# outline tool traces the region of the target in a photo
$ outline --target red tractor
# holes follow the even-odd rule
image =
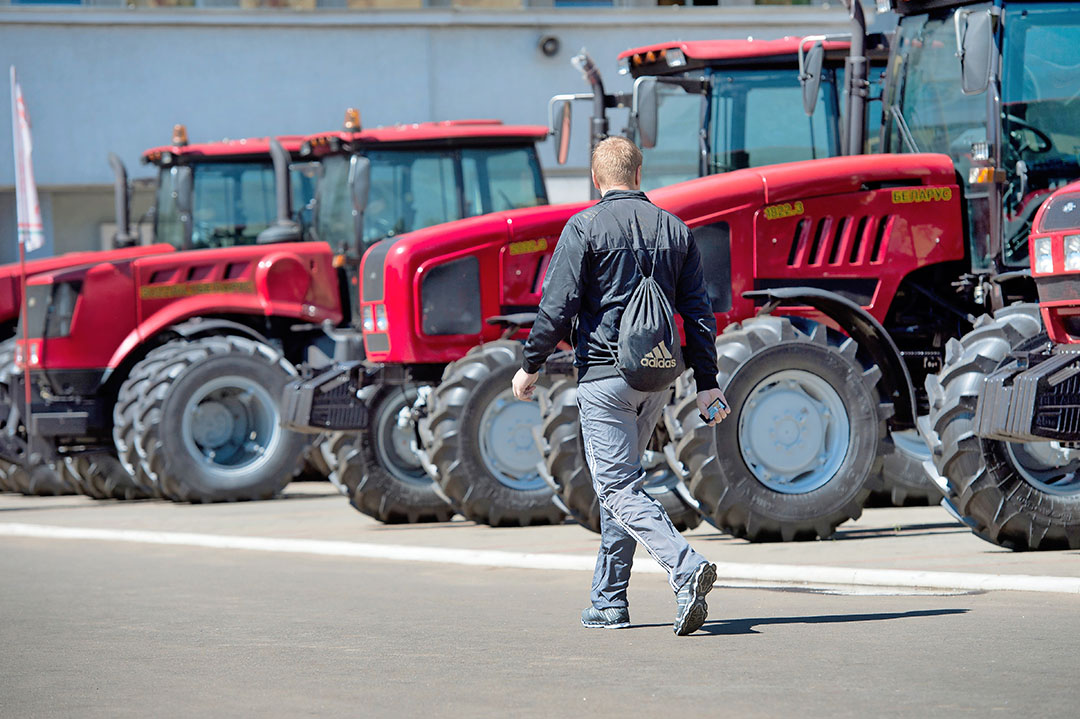
[[[142,161],[158,167],[157,193],[149,214],[158,244],[142,245],[138,228],[132,226],[129,205],[130,188],[125,167],[113,153],[108,156],[116,177],[116,204],[117,232],[111,250],[72,253],[25,263],[28,277],[103,262],[123,261],[203,245],[212,233],[242,241],[245,234],[253,236],[273,222],[276,210],[273,169],[267,137],[189,145],[185,126],[175,125],[171,145],[146,150]],[[34,462],[29,473],[22,463],[23,450],[6,452],[7,459],[0,460],[0,489],[35,494],[69,493],[74,489],[98,498],[137,495],[136,488],[119,475],[114,481],[86,483],[78,478],[86,473],[57,472],[61,465]],[[15,332],[21,309],[20,266],[16,264],[0,267],[0,358],[4,380],[0,384],[0,394],[6,395],[15,347]],[[293,177],[296,207],[303,208],[310,202],[315,181],[297,171]],[[26,434],[17,418],[5,415],[0,425],[19,449]],[[300,151],[301,138],[285,137],[280,140],[287,151],[296,154]],[[5,408],[10,406],[10,399],[4,399]]]
[[[453,461],[436,457],[414,434],[410,415],[420,415],[447,362],[460,356],[472,339],[433,352],[418,347],[411,360],[392,360],[407,366],[409,381],[377,381],[369,386],[372,423],[363,433],[337,433],[323,446],[326,460],[335,470],[332,475],[360,510],[389,522],[447,518],[461,502],[462,489],[441,489],[425,476],[439,477],[438,464]],[[778,101],[793,101],[801,93],[797,77],[799,40],[788,38],[777,41],[729,41],[685,44],[660,53],[650,50],[632,51],[625,56],[637,58],[635,74],[671,75],[665,80],[694,103],[693,122],[698,123],[702,107],[712,107],[718,113],[737,107],[737,125],[727,124],[725,140],[715,142],[717,152],[732,155],[731,163],[765,162],[767,138],[750,129],[755,121],[769,123]],[[530,442],[528,428],[537,422],[536,409],[499,399],[497,403],[511,415],[491,414],[483,421],[496,433],[483,441],[483,459],[514,508],[503,518],[497,505],[490,512],[468,508],[465,513],[482,521],[520,523],[552,520],[562,515],[547,502],[553,480],[547,469],[535,467],[541,458]],[[800,130],[775,130],[772,144],[797,157],[837,153],[840,145],[836,75],[848,43],[831,41],[819,91],[824,102]],[[528,255],[513,261],[514,287],[504,287],[503,325],[511,329],[534,309],[544,267],[535,262],[547,258],[559,232],[510,246],[511,256]],[[606,133],[606,108],[626,102],[628,97],[605,95],[597,72],[585,58],[583,68],[593,86],[598,115],[593,121],[594,132]],[[553,104],[564,101],[559,129],[560,161],[565,161],[570,101],[585,96],[559,96]],[[675,113],[685,120],[687,103],[676,113],[670,109],[682,100],[667,101],[661,116],[665,136],[674,136],[675,128],[666,124]],[[388,321],[374,305],[370,315],[353,322],[369,331]],[[696,511],[670,496],[683,510],[678,522],[692,526],[699,521]],[[660,470],[653,491],[673,485],[671,472]],[[494,211],[528,203],[508,202],[484,206]],[[689,168],[678,169],[690,178],[700,169],[694,160]],[[708,102],[703,99],[715,83],[723,85]],[[702,173],[729,169],[714,161]],[[745,150],[748,132],[754,151],[752,161]],[[675,60],[679,52],[691,58],[681,66]],[[524,492],[532,499],[520,505],[517,492]],[[516,430],[501,431],[510,426],[526,428],[524,436]],[[376,258],[389,249],[376,244]],[[497,276],[485,270],[485,280],[497,281]],[[462,471],[474,472],[473,466],[461,463]],[[430,432],[431,423],[424,423],[419,431]],[[703,82],[702,73],[713,73]],[[489,332],[504,334],[493,326]],[[341,212],[342,223],[350,220]],[[440,448],[440,457],[450,451]]]
[[[714,430],[695,420],[692,386],[680,382],[678,400],[665,418],[672,464],[684,473],[694,503],[717,527],[754,541],[828,537],[844,520],[858,516],[870,492],[883,486],[883,465],[892,460],[917,472],[923,454],[902,444],[915,438],[916,419],[938,401],[921,389],[927,376],[935,374],[980,313],[1035,295],[1026,271],[1028,227],[1048,191],[1080,175],[1080,163],[1055,149],[1068,146],[1073,103],[1058,98],[1055,79],[1076,43],[1040,42],[1080,31],[1068,5],[1006,4],[1002,10],[939,1],[905,3],[890,60],[880,147],[893,153],[820,160],[729,172],[652,192],[652,198],[690,223],[706,261],[719,323],[727,328],[718,341],[722,381],[734,415]],[[442,491],[467,517],[496,524],[555,520],[525,449],[537,410],[508,401],[508,380],[521,353],[510,337],[528,322],[522,300],[536,300],[549,253],[563,222],[583,205],[502,214],[430,228],[375,247],[364,256],[361,310],[384,323],[364,332],[368,364],[333,370],[292,390],[294,419],[318,427],[334,413],[354,412],[344,423],[371,428],[367,396],[389,385],[425,385],[432,370],[450,361],[431,396],[418,404],[422,450],[437,473]],[[846,148],[864,147],[869,84],[863,38],[856,32],[848,65],[849,117]],[[407,519],[409,495],[378,490],[372,496]],[[470,342],[485,343],[453,362]],[[861,5],[853,5],[853,18],[861,28]],[[452,304],[434,299],[453,290]]]
[[[379,224],[373,205],[380,193],[402,210],[397,219],[418,224],[429,220],[424,210],[457,202],[459,217],[471,211],[469,191],[483,198],[500,189],[500,172],[512,173],[515,184],[527,173],[535,204],[546,200],[533,144],[547,128],[503,126],[496,122],[430,123],[363,130],[356,121],[346,133],[314,136],[305,144],[307,154],[324,145],[343,158],[349,173],[323,177],[310,242],[292,213],[288,152],[271,142],[275,175],[269,185],[239,172],[226,196],[210,195],[234,222],[202,222],[197,194],[185,191],[200,173],[168,172],[173,188],[160,190],[158,219],[178,217],[183,231],[170,236],[184,251],[81,265],[38,274],[29,279],[29,342],[18,341],[18,361],[30,365],[32,400],[30,429],[34,451],[62,464],[88,483],[134,487],[129,494],[159,494],[178,501],[214,501],[270,497],[291,479],[307,443],[304,437],[279,427],[279,402],[282,386],[296,375],[296,364],[335,357],[335,346],[354,350],[359,343],[342,340],[338,326],[355,313],[347,288],[359,282],[356,259],[370,241],[366,222],[341,226],[319,220],[336,216],[338,198],[346,198],[346,214],[362,218],[370,196],[375,237],[392,236],[400,227]],[[246,195],[267,186],[278,188],[277,219],[262,227],[236,210]],[[495,155],[513,145],[522,151],[520,168],[501,167],[490,157],[470,165],[473,154],[489,148]],[[12,378],[11,405],[19,417],[26,417],[21,373]],[[17,434],[6,441],[3,455],[15,462],[26,449]]]
[[[933,469],[949,492],[952,509],[981,539],[1016,550],[1078,548],[1080,544],[1080,395],[1076,384],[1080,368],[1080,286],[1076,283],[1080,265],[1080,183],[1074,182],[1045,196],[1031,222],[1030,267],[1038,292],[1039,304],[1013,304],[981,318],[970,333],[949,343],[944,369],[926,381],[932,404],[924,430],[934,450]]]

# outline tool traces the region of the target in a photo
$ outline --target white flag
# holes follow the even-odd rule
[[[11,66],[12,122],[14,145],[18,239],[21,244],[25,244],[25,252],[31,252],[43,246],[45,242],[43,224],[31,159],[32,145],[29,119],[20,88],[16,80],[15,66]]]

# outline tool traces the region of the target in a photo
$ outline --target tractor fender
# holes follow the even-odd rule
[[[856,303],[834,292],[815,288],[794,287],[743,292],[742,297],[749,299],[762,299],[766,301],[766,312],[770,312],[779,305],[798,305],[811,307],[821,312],[834,321],[867,352],[882,371],[880,385],[894,404],[893,429],[907,429],[916,427],[917,413],[914,388],[909,371],[896,344],[882,325],[863,308]]]

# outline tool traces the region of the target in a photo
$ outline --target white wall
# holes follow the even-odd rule
[[[105,188],[113,179],[105,155],[112,150],[123,158],[133,178],[151,174],[137,163],[143,149],[169,142],[173,123],[185,122],[192,142],[258,135],[315,132],[339,127],[345,106],[359,106],[365,125],[472,117],[496,117],[512,123],[547,124],[547,100],[555,93],[588,91],[568,58],[586,46],[603,72],[608,90],[630,90],[629,78],[617,76],[616,54],[630,47],[667,40],[757,36],[764,38],[845,30],[846,17],[839,5],[833,9],[784,7],[551,10],[540,11],[292,12],[284,11],[0,9],[0,69],[16,64],[33,125],[35,173],[50,213],[79,207],[74,199],[52,202],[52,194],[68,188]],[[574,149],[569,168],[555,168],[550,147],[541,147],[541,159],[552,178],[553,199],[570,199],[584,183],[588,106],[582,103],[575,116]],[[0,112],[0,262],[5,258],[14,222],[8,193],[14,183],[9,112]],[[102,211],[83,208],[75,219],[51,224],[67,236],[54,242],[57,250],[80,246],[98,231],[82,225],[99,221]],[[560,53],[549,59],[538,50],[538,40],[552,34],[562,43]],[[106,218],[111,216],[111,194],[98,192]]]

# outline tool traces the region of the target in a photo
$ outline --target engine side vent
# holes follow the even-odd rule
[[[843,217],[837,224],[833,235],[832,242],[828,258],[828,264],[835,265],[839,263],[840,259],[840,252],[846,230],[850,222],[851,217]]]
[[[814,235],[806,261],[806,265],[816,265],[820,264],[822,259],[820,255],[823,249],[822,243],[822,239],[827,232],[831,222],[831,217],[823,217],[818,221]]]
[[[809,222],[805,218],[799,220],[795,227],[787,261],[787,266],[795,266],[798,260],[799,252],[805,242],[805,236]]]
[[[887,239],[892,222],[892,216],[886,215],[880,219],[875,236],[871,258],[871,263],[880,263],[883,259],[884,251],[887,245]]]
[[[853,234],[851,248],[849,256],[849,263],[854,264],[862,263],[862,251],[866,243],[864,242],[870,218],[864,215],[859,221],[855,231]]]

